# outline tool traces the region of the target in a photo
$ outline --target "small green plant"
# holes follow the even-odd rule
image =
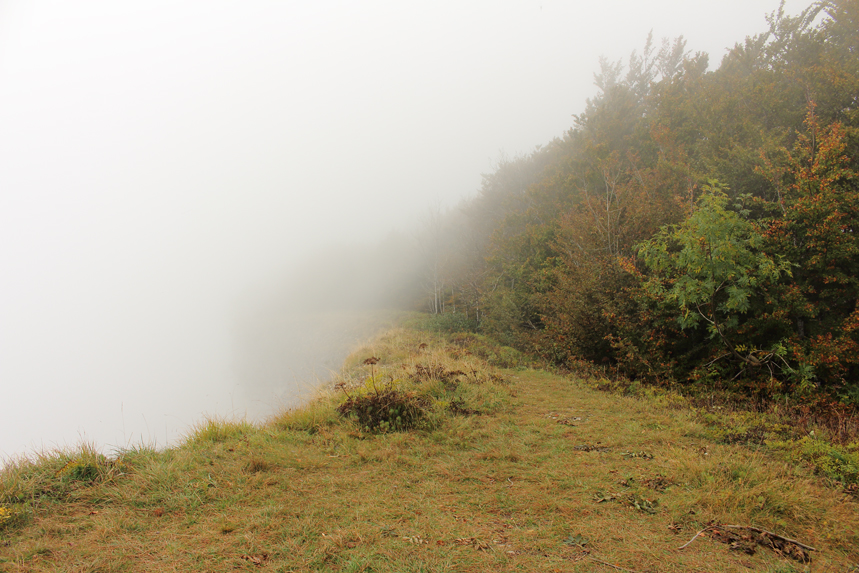
[[[18,505],[4,505],[0,505],[0,532],[11,529],[23,523],[26,519],[28,512],[25,507]]]
[[[842,403],[850,405],[859,405],[859,382],[847,383],[838,393],[838,395]]]
[[[94,483],[112,479],[124,473],[130,466],[120,458],[114,459],[109,459],[90,444],[84,444],[76,452],[63,452],[59,457],[59,461],[65,461],[64,465],[54,472],[54,477],[65,483],[76,482]]]
[[[64,480],[71,481],[77,481],[92,482],[99,478],[100,470],[98,460],[80,458],[76,458],[71,460],[67,463],[58,471],[56,475]]]
[[[427,419],[427,415],[431,405],[427,399],[412,391],[403,391],[390,385],[385,387],[380,391],[363,392],[347,397],[346,401],[336,409],[341,415],[354,418],[363,430],[375,433],[383,433],[391,431],[403,431],[419,427]]]
[[[363,431],[375,433],[384,433],[394,431],[404,431],[424,425],[432,408],[432,402],[413,389],[406,389],[407,383],[392,378],[386,383],[377,382],[375,367],[380,361],[379,357],[372,356],[362,362],[370,367],[371,373],[362,386],[353,389],[351,395],[344,382],[336,386],[346,394],[346,400],[336,408],[340,415],[354,419]]]

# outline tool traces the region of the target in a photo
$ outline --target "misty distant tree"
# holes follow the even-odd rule
[[[440,201],[436,201],[425,210],[421,228],[416,238],[417,246],[422,268],[422,285],[427,300],[429,312],[433,314],[444,313],[445,263],[448,254],[445,248],[445,220]]]

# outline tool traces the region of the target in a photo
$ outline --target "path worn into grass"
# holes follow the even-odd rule
[[[708,522],[756,525],[815,546],[812,571],[846,571],[857,562],[857,506],[806,473],[750,448],[709,443],[692,414],[668,404],[609,395],[543,371],[518,371],[505,374],[511,378],[509,406],[492,415],[454,416],[436,431],[368,436],[343,423],[317,425],[308,431],[250,427],[222,440],[192,443],[166,453],[129,456],[129,473],[106,483],[78,484],[54,498],[42,498],[29,525],[1,537],[0,571],[220,571],[236,569],[267,571],[613,571],[610,565],[637,572],[702,571],[803,571],[806,567],[759,546],[751,555],[703,535],[685,550],[678,549]]]

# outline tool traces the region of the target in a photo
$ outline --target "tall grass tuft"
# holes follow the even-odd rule
[[[240,439],[246,435],[251,433],[255,430],[255,426],[251,423],[245,420],[231,420],[221,419],[214,417],[207,417],[201,422],[196,424],[192,427],[187,439],[190,444],[200,444],[209,442],[214,443],[218,443],[226,441],[230,439]]]
[[[289,431],[304,431],[314,435],[322,428],[333,426],[338,422],[336,407],[337,397],[331,392],[320,391],[315,400],[303,406],[289,409],[278,414],[268,421],[266,426],[280,430]]]

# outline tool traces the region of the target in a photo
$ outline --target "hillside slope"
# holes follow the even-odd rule
[[[583,381],[523,367],[499,369],[522,361],[515,353],[468,334],[444,337],[414,330],[395,330],[361,349],[346,363],[341,388],[355,398],[397,389],[432,410],[413,431],[374,433],[334,409],[346,397],[339,391],[261,426],[216,420],[201,424],[184,445],[161,453],[141,448],[109,461],[87,450],[53,454],[6,469],[0,483],[0,571],[220,571],[224,570],[313,571],[805,571],[802,548],[776,537],[743,529],[711,528],[683,549],[679,548],[708,525],[753,526],[816,548],[809,553],[814,571],[847,571],[859,564],[859,514],[856,497],[812,474],[811,469],[781,460],[764,447],[714,442],[705,418],[671,395],[633,398],[596,390]],[[378,364],[362,365],[371,356],[381,358]]]

